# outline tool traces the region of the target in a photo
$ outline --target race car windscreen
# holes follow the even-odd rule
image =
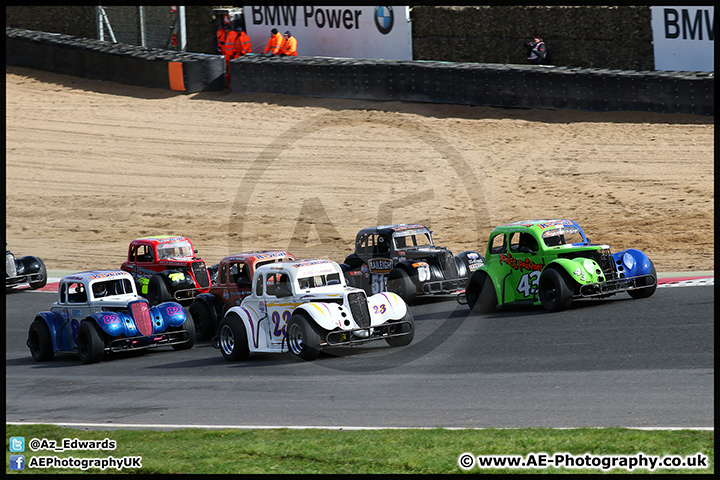
[[[189,242],[185,241],[180,241],[159,245],[157,249],[159,258],[160,259],[187,257],[192,257],[193,253],[193,250]]]
[[[583,238],[578,228],[570,227],[562,227],[543,232],[542,234],[544,243],[549,247],[562,245],[583,243]]]
[[[117,295],[129,294],[134,293],[129,279],[117,279],[98,282],[93,283],[91,288],[92,290],[94,299]]]
[[[422,230],[408,230],[410,231],[396,232],[393,237],[396,249],[402,249],[412,247],[417,247],[434,246],[429,232]]]
[[[341,282],[339,273],[331,273],[333,274],[322,275],[318,275],[298,278],[298,284],[301,290],[305,290],[322,287],[336,285],[341,285]]]

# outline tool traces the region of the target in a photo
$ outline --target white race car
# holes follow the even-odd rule
[[[323,347],[365,344],[370,341],[384,339],[391,347],[409,345],[414,337],[414,321],[410,309],[398,295],[387,292],[368,297],[363,290],[347,286],[340,266],[332,260],[304,260],[269,264],[257,268],[252,283],[252,293],[243,299],[241,305],[229,309],[220,323],[217,336],[213,338],[213,346],[220,349],[227,361],[245,360],[251,352],[276,353],[290,352],[301,359],[310,360],[317,358]]]

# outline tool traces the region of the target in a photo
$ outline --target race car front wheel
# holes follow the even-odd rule
[[[162,275],[155,275],[149,279],[147,298],[151,306],[154,306],[164,302],[173,300],[173,299],[165,279]]]
[[[28,344],[31,354],[35,361],[45,361],[50,360],[54,357],[54,353],[48,326],[42,319],[38,318],[32,322],[29,331],[28,340]]]
[[[315,331],[307,318],[300,314],[293,314],[287,325],[287,335],[288,345],[293,355],[304,360],[314,360],[319,356],[321,339],[319,334]]]
[[[657,287],[657,275],[656,270],[654,266],[651,261],[651,269],[650,273],[655,279],[651,282],[648,278],[646,285],[651,285],[645,287],[633,290],[628,290],[628,294],[634,299],[647,298],[653,295]]]
[[[195,324],[191,315],[186,312],[186,319],[182,325],[179,329],[187,331],[189,335],[189,339],[185,342],[171,345],[174,350],[184,350],[192,348],[194,346],[196,338]]]
[[[396,294],[402,298],[408,305],[415,299],[417,292],[416,287],[409,275],[406,271],[400,268],[395,268],[388,274],[388,291]]]
[[[215,331],[213,318],[207,304],[202,300],[196,299],[189,307],[189,313],[194,322],[197,341],[204,341],[209,340],[214,336]]]
[[[471,277],[466,288],[466,295],[467,301],[473,313],[480,314],[493,312],[497,305],[497,298],[493,282],[487,273],[483,271],[475,271]]]
[[[219,344],[221,352],[226,360],[233,362],[247,359],[249,355],[249,349],[246,329],[241,319],[237,315],[231,314],[223,319],[219,327]]]
[[[103,356],[105,348],[105,344],[98,326],[93,321],[83,321],[80,325],[77,336],[77,342],[78,356],[84,364],[90,364],[100,362]]]
[[[569,280],[564,272],[554,268],[547,268],[542,273],[539,280],[539,298],[544,308],[549,312],[556,312],[568,309],[572,302],[573,290],[570,285],[571,280]]]
[[[408,307],[406,313],[401,322],[408,322],[397,325],[390,326],[390,334],[401,334],[397,336],[388,337],[385,339],[388,345],[395,347],[406,346],[410,344],[414,337],[414,319],[409,307]]]

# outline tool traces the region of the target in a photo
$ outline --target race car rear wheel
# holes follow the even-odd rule
[[[389,291],[398,295],[408,304],[412,302],[416,298],[417,290],[415,285],[406,271],[400,268],[394,268],[388,275],[388,291]]]
[[[165,277],[161,275],[155,275],[149,279],[147,298],[151,306],[154,306],[164,302],[173,300],[173,296],[171,294]]]
[[[401,321],[410,323],[404,323],[390,327],[390,334],[397,334],[404,333],[404,335],[393,337],[389,337],[385,339],[388,345],[395,347],[406,346],[410,344],[414,337],[414,319],[409,307]]]
[[[184,350],[192,348],[195,344],[196,336],[195,324],[191,315],[187,313],[185,320],[182,325],[179,329],[187,331],[189,335],[189,339],[185,342],[171,345],[174,350]]]
[[[480,314],[493,312],[498,305],[497,297],[493,283],[489,275],[483,271],[475,271],[471,277],[466,288],[466,298],[469,306],[473,313]]]
[[[287,324],[287,333],[288,345],[292,354],[301,359],[306,360],[315,360],[319,355],[321,338],[319,334],[313,327],[310,320],[302,314],[293,314]]]
[[[628,290],[628,294],[634,299],[647,298],[653,295],[657,287],[657,275],[656,270],[654,266],[651,261],[651,274],[655,278],[653,286],[646,286],[646,287],[634,290]]]
[[[105,349],[105,344],[103,339],[104,333],[102,333],[97,325],[92,321],[86,320],[80,324],[77,335],[77,344],[78,356],[84,364],[90,364],[100,362],[103,356]]]
[[[571,281],[564,272],[554,268],[547,268],[542,273],[539,279],[539,298],[544,308],[549,312],[556,312],[568,309],[572,302],[573,290],[570,285]]]
[[[34,360],[39,362],[51,360],[54,356],[54,352],[49,329],[44,320],[37,318],[32,323],[29,330],[28,341],[28,346]]]
[[[214,321],[208,306],[203,300],[195,300],[189,307],[189,313],[194,323],[197,341],[203,341],[210,340],[213,336],[215,332],[215,328]]]
[[[33,282],[29,282],[30,287],[33,289],[37,289],[41,288],[45,286],[47,282],[47,272],[46,267],[43,261],[38,258],[37,260],[40,267],[37,273],[38,277],[39,275],[38,280]]]
[[[236,315],[230,314],[221,321],[219,328],[219,344],[221,352],[226,360],[233,362],[247,359],[249,355],[249,350],[246,329],[241,319]]]

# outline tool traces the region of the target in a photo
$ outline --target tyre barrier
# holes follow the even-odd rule
[[[139,86],[176,90],[188,93],[213,90],[222,90],[224,86],[224,60],[222,56],[156,49],[71,36],[6,27],[6,65],[26,67],[93,79],[104,80]]]
[[[236,93],[277,93],[306,96],[384,100],[395,100],[504,107],[589,110],[594,111],[638,111],[714,115],[714,74],[705,72],[679,72],[618,70],[555,66],[351,59],[320,57],[272,57],[251,54],[230,61],[231,90]]]
[[[617,70],[557,66],[409,61],[315,57],[271,57],[252,54],[230,61],[231,90],[236,93],[276,93],[304,96],[378,100],[393,100],[525,108],[572,109],[595,111],[643,111],[661,113],[681,113],[714,116],[714,73]],[[78,37],[6,27],[6,65],[19,66],[140,86],[193,92],[224,89],[224,60],[222,56],[147,48]]]

